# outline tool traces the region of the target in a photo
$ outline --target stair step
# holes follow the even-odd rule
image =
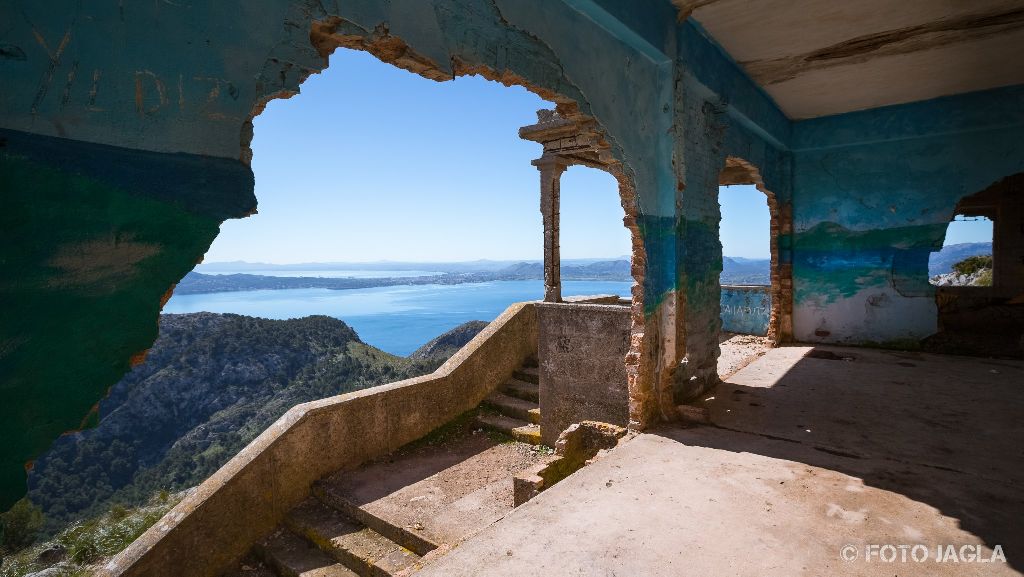
[[[541,444],[540,427],[537,425],[503,415],[497,414],[481,414],[477,416],[477,421],[481,426],[501,432],[510,436],[518,441],[535,445]]]
[[[344,566],[312,544],[286,529],[279,529],[268,538],[257,544],[257,551],[269,565],[273,566],[281,577],[360,577],[359,574]]]
[[[540,422],[540,411],[537,403],[504,394],[496,391],[485,399],[484,403],[501,413],[507,416],[537,424]]]
[[[505,394],[529,401],[535,402],[539,402],[539,385],[535,383],[512,378],[503,385],[502,390]]]
[[[286,526],[315,544],[322,550],[361,575],[376,577],[390,577],[418,562],[420,556],[367,527],[345,516],[316,498],[311,497],[291,511],[285,519]]]
[[[392,524],[370,513],[351,501],[342,493],[338,491],[328,482],[314,484],[313,493],[324,504],[339,511],[343,514],[391,541],[417,555],[422,556],[437,548],[439,544],[428,537],[416,533],[412,530]]]
[[[536,367],[522,367],[513,372],[513,377],[516,379],[536,384],[539,384],[539,369]]]

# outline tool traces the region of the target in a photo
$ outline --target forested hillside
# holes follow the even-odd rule
[[[228,314],[197,313],[161,316],[160,335],[143,364],[136,367],[117,384],[101,405],[98,427],[63,436],[36,463],[29,476],[29,499],[44,512],[48,532],[56,531],[72,520],[101,513],[115,504],[133,505],[145,502],[156,492],[181,490],[199,484],[287,410],[296,404],[431,372],[458,347],[410,358],[396,357],[361,342],[355,332],[342,321],[322,315],[290,320],[272,320]],[[476,324],[469,331],[457,327],[458,340],[465,342],[486,325]]]

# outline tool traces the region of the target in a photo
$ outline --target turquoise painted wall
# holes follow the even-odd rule
[[[238,161],[183,154],[162,154],[54,138],[0,129],[0,382],[4,402],[0,408],[0,508],[10,504],[25,488],[24,466],[63,432],[90,425],[98,401],[129,368],[131,358],[148,349],[157,336],[156,319],[166,293],[191,269],[213,241],[224,218],[244,216],[255,208],[252,172]]]
[[[1018,86],[800,122],[794,125],[793,200],[794,329],[798,340],[911,345],[937,331],[934,289],[926,281],[929,252],[940,249],[957,201],[1024,169],[1024,87]]]
[[[344,34],[371,39],[395,35],[442,73],[451,73],[455,61],[573,100],[602,124],[615,155],[624,161],[636,188],[641,221],[672,215],[676,179],[672,167],[673,59],[595,2],[535,0],[268,0],[253,2],[64,3],[58,0],[15,0],[0,4],[0,21],[8,22],[0,55],[0,125],[7,145],[0,152],[5,225],[0,232],[4,319],[0,343],[0,377],[9,402],[0,407],[6,442],[0,449],[0,511],[24,492],[23,467],[59,433],[83,426],[92,406],[129,367],[129,359],[153,343],[161,297],[203,256],[224,218],[245,216],[255,208],[247,159],[251,119],[268,98],[296,92],[302,79],[326,65],[309,40],[312,21],[339,17]],[[675,267],[655,258],[652,279],[667,277]],[[672,234],[672,227],[644,227],[649,235]],[[669,5],[654,1],[648,6],[663,15]],[[620,11],[626,4],[603,3]]]

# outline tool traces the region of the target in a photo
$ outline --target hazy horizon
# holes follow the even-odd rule
[[[534,258],[512,259],[496,259],[486,258],[467,260],[401,260],[383,259],[371,261],[316,261],[282,262],[250,261],[243,260],[204,262],[197,265],[197,267],[221,265],[243,265],[278,266],[336,265],[370,265],[381,264],[404,265],[445,264],[467,264],[485,262],[497,263],[542,262],[541,256]],[[627,260],[631,260],[630,256],[626,255],[615,256],[574,258],[562,258],[561,263],[586,261],[603,262]],[[770,260],[770,257],[756,258],[722,255],[726,258],[751,261]]]

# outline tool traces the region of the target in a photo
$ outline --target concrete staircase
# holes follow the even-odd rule
[[[539,374],[535,362],[529,362],[514,373],[512,378],[502,385],[499,390],[487,397],[483,403],[484,407],[477,416],[477,423],[484,428],[497,431],[510,436],[518,441],[535,445],[541,444],[540,428],[539,389]]]
[[[269,536],[256,544],[251,555],[225,577],[393,577],[413,568],[421,560],[421,555],[399,544],[316,497],[311,497],[290,512],[284,522]],[[430,549],[420,548],[425,553]]]
[[[525,366],[485,401],[476,412],[391,455],[353,471],[342,471],[313,485],[312,496],[290,511],[281,525],[255,546],[247,557],[223,577],[399,577],[416,571],[426,559],[441,555],[456,544],[473,535],[510,512],[515,505],[513,477],[555,459],[550,450],[540,449],[537,367]],[[503,434],[483,433],[481,426]]]

